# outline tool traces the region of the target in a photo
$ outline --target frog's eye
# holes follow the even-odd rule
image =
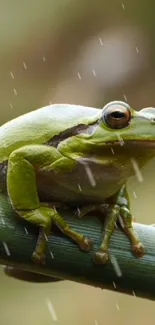
[[[131,119],[131,114],[130,107],[127,103],[121,102],[115,102],[117,101],[107,104],[103,109],[102,118],[108,126],[109,127],[113,129],[120,129],[125,127],[128,126],[129,123]]]

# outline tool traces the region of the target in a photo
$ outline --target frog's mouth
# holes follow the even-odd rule
[[[129,139],[127,140],[126,140],[122,138],[119,139],[121,140],[111,141],[104,142],[105,146],[106,144],[108,145],[112,145],[110,146],[117,145],[122,146],[127,145],[140,146],[144,146],[144,147],[148,146],[151,147],[149,146],[153,147],[151,146],[155,147],[155,139],[153,140],[142,140],[144,139],[138,140],[139,139],[135,140],[131,140],[133,139],[129,140]]]
[[[142,147],[146,148],[147,146],[148,150],[150,148],[155,149],[155,139],[153,140],[142,140],[144,139],[138,140],[139,139],[135,140],[136,139],[132,140],[133,139],[129,140],[130,139],[126,140],[122,138],[122,139],[110,142],[106,142],[103,144],[110,146],[128,146],[132,147],[130,146],[137,147]]]
[[[97,147],[101,149],[101,148],[110,147],[115,147],[120,148],[118,147],[127,148],[135,148],[155,149],[155,139],[147,139],[149,140],[143,139],[127,139],[121,138],[118,140],[109,141],[99,142],[93,143],[92,141],[88,141],[89,144]]]

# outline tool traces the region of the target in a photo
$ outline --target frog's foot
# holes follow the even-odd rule
[[[80,249],[84,251],[90,251],[92,249],[93,245],[92,239],[91,241],[89,238],[82,236],[81,240],[79,241],[78,242]]]
[[[105,251],[100,250],[96,252],[95,251],[94,258],[94,262],[97,264],[106,264],[108,262],[109,258],[108,253]]]
[[[139,243],[132,245],[132,250],[133,254],[137,257],[141,257],[145,254],[145,250],[143,244],[141,242],[137,242]]]
[[[36,252],[34,252],[32,256],[33,263],[34,261],[36,264],[43,265],[45,264],[45,255],[44,254],[40,254]]]

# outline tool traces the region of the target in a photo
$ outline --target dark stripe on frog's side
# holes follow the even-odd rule
[[[47,142],[43,144],[51,146],[56,147],[58,146],[60,142],[68,138],[79,134],[84,132],[85,133],[90,134],[94,131],[98,124],[98,121],[94,123],[89,125],[80,124],[64,131],[57,135],[56,135]],[[7,193],[7,188],[6,181],[8,165],[8,161],[5,161],[0,163],[0,189],[3,193]]]
[[[92,123],[88,125],[82,124],[77,125],[71,128],[66,129],[66,130],[61,132],[57,135],[50,139],[45,143],[43,144],[47,145],[52,146],[56,148],[60,143],[62,141],[66,140],[66,139],[84,132],[86,134],[93,134],[93,133],[99,124],[100,123],[100,119],[95,122],[92,122]],[[136,118],[138,119],[142,117],[136,116],[131,116],[131,119]]]
[[[73,136],[75,136],[81,133],[92,134],[95,130],[99,122],[98,121],[89,125],[80,124],[71,128],[69,128],[62,132],[57,135],[56,135],[45,143],[43,144],[51,146],[56,147],[60,144],[60,142],[65,140]]]

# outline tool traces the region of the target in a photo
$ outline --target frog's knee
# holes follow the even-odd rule
[[[17,162],[24,158],[23,155],[23,153],[17,150],[16,150],[12,152],[9,157],[9,162]]]
[[[32,210],[26,210],[28,211],[22,210],[17,210],[17,213],[24,219],[29,222],[37,225],[44,228],[45,230],[49,230],[51,228],[52,220],[52,214],[50,209],[41,206],[37,208]]]

